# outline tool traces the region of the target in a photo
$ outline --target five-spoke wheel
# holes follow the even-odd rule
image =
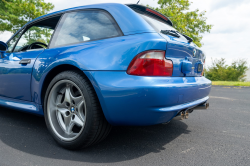
[[[103,113],[98,99],[93,87],[86,77],[86,76],[79,72],[75,71],[66,71],[58,74],[50,83],[45,94],[44,108],[45,118],[47,126],[54,139],[61,145],[66,148],[71,149],[77,149],[81,148],[86,147],[99,142],[105,138],[111,130],[111,126],[106,120]]]
[[[49,121],[52,126],[52,128],[57,135],[63,140],[64,140],[68,141],[76,138],[82,131],[83,130],[86,118],[86,106],[84,97],[79,88],[76,84],[69,80],[63,80],[56,83],[51,90],[48,100],[49,100],[49,102],[47,106],[47,109],[49,117]]]

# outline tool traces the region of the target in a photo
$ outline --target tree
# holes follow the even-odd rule
[[[38,17],[46,14],[54,8],[54,5],[51,3],[47,3],[43,1],[45,0],[0,0],[0,32],[8,31],[12,33],[14,33],[18,30],[28,22]]]
[[[0,1],[0,15],[1,17],[1,12],[4,11],[6,11],[7,10],[3,1],[1,0]],[[5,1],[9,2],[12,0],[7,0]],[[0,18],[0,26],[2,21]],[[4,32],[0,30],[0,34]]]
[[[248,69],[247,65],[247,61],[245,59],[241,59],[233,61],[231,65],[226,65],[226,62],[224,58],[220,58],[222,59],[218,59],[212,60],[212,66],[208,68],[205,72],[206,77],[211,80],[214,81],[245,81],[244,76],[245,78],[245,74]]]
[[[174,28],[176,28],[179,32],[184,34],[192,38],[193,38],[193,42],[198,46],[201,47],[202,45],[201,41],[203,37],[202,37],[201,33],[210,32],[212,25],[207,25],[206,20],[207,19],[205,16],[206,11],[201,12],[197,9],[193,11],[189,11],[189,6],[190,8],[191,2],[188,0],[159,0],[157,4],[160,4],[160,8],[154,8],[154,9],[167,16],[173,23]]]

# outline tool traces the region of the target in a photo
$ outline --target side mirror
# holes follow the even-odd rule
[[[8,49],[8,45],[5,43],[1,41],[0,42],[0,54],[1,58],[5,57],[3,56],[4,52]]]
[[[1,51],[5,52],[8,48],[7,44],[1,41],[0,42],[0,51],[3,52]]]

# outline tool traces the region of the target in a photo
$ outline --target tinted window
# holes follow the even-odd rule
[[[84,10],[86,11],[73,12],[65,14],[56,32],[51,44],[51,47],[53,47],[71,44],[95,40],[108,38],[120,36],[122,35],[121,32],[116,23],[113,19],[107,12],[99,10]]]

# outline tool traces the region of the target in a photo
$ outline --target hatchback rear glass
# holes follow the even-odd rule
[[[157,19],[152,17],[145,14],[137,13],[153,28],[154,28],[156,32],[161,33],[162,30],[172,30],[177,31],[177,30],[168,24]],[[178,33],[180,39],[186,40],[186,39],[182,34]]]
[[[176,32],[176,29],[166,23],[164,23],[156,19],[146,15],[138,13],[144,20],[148,23],[159,33],[162,31],[160,30],[175,30]]]

